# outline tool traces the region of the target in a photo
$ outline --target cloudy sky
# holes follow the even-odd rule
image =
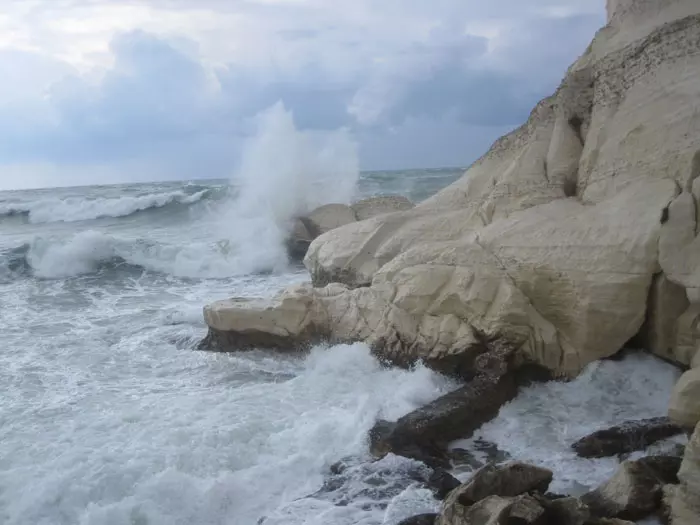
[[[255,115],[280,101],[293,113],[297,128],[319,132],[347,128],[357,142],[362,169],[391,169],[466,165],[480,155],[495,138],[522,122],[536,101],[549,94],[604,21],[604,0],[2,0],[0,19],[0,188],[128,181],[230,176],[254,127]]]

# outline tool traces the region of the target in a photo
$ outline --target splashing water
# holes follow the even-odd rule
[[[221,235],[239,254],[240,266],[248,268],[255,265],[277,268],[286,263],[285,240],[292,227],[294,218],[327,203],[350,203],[356,192],[359,173],[357,146],[347,130],[320,132],[299,131],[295,126],[292,114],[279,103],[257,116],[257,134],[248,144],[244,151],[240,169],[232,181],[238,187],[238,194],[227,211],[223,212],[219,222]]]

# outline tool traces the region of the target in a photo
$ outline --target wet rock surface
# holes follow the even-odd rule
[[[397,525],[434,525],[438,515],[434,513],[429,514],[424,514],[415,516],[402,521]]]
[[[370,449],[374,455],[380,457],[390,452],[422,461],[429,465],[446,468],[450,466],[447,447],[450,442],[459,438],[469,437],[482,425],[496,416],[502,405],[516,396],[518,390],[515,373],[507,370],[508,365],[504,362],[503,369],[498,372],[492,370],[481,373],[466,385],[401,418],[395,423],[379,421],[370,432]]]
[[[587,458],[598,458],[627,453],[644,449],[653,443],[683,433],[683,428],[675,424],[667,417],[660,417],[635,421],[626,421],[619,425],[606,429],[600,430],[582,438],[571,446],[580,457]]]

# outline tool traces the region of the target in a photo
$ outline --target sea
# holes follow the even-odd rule
[[[201,310],[208,302],[233,296],[269,296],[289,285],[310,280],[304,267],[287,260],[283,242],[291,216],[323,202],[343,202],[373,195],[401,194],[418,203],[462,176],[461,168],[359,173],[354,162],[325,178],[308,178],[326,165],[271,160],[262,143],[244,175],[230,180],[202,180],[9,191],[0,192],[0,519],[2,525],[395,525],[411,515],[437,511],[439,504],[422,481],[429,473],[424,465],[391,454],[376,462],[368,454],[367,433],[378,418],[394,420],[460,385],[418,364],[410,370],[387,368],[378,363],[364,344],[318,347],[303,355],[259,351],[214,353],[196,349],[206,332]],[[621,360],[592,364],[576,381],[531,386],[472,438],[453,445],[480,454],[486,441],[503,455],[548,466],[556,472],[552,490],[578,494],[606,480],[614,471],[619,459],[579,460],[568,446],[583,434],[624,420],[663,415],[678,371],[641,352]],[[466,480],[473,467],[455,467],[455,475]],[[332,146],[333,157],[344,147]]]

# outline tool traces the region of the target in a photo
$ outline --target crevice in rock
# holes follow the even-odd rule
[[[568,123],[574,131],[582,145],[584,144],[584,139],[582,135],[582,129],[583,121],[577,114],[569,118]]]

